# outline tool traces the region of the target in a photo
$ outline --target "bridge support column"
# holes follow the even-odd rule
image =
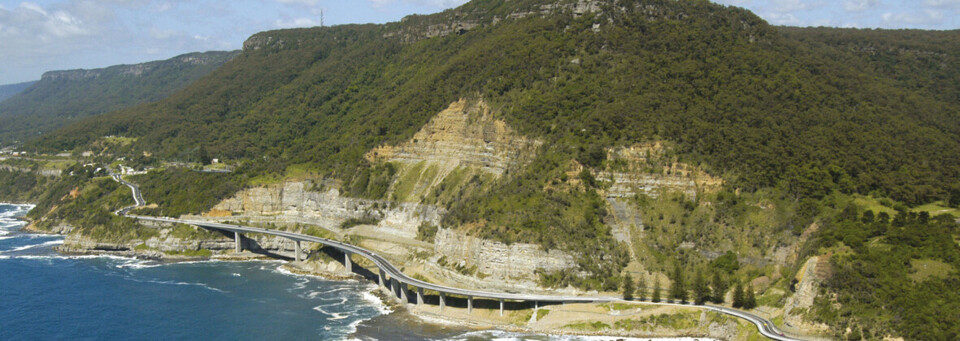
[[[407,289],[407,285],[405,283],[401,283],[398,281],[400,292],[400,296],[401,302],[405,305],[409,302],[408,299]]]
[[[423,305],[424,301],[424,289],[419,287],[417,289],[417,306],[420,307]]]
[[[386,276],[385,272],[381,269],[380,271],[379,269],[379,284],[381,288],[386,288],[386,282],[385,284]]]
[[[235,250],[237,253],[242,252],[242,238],[239,232],[235,232]]]
[[[468,308],[468,314],[472,313],[473,302],[473,298],[472,296],[468,296],[467,298]]]
[[[441,292],[439,292],[439,302],[440,312],[442,312],[444,307],[445,307],[445,293]]]
[[[344,265],[348,274],[353,272],[352,271],[352,262],[350,257],[352,253],[348,252],[344,252]]]
[[[503,316],[504,306],[504,300],[502,299],[499,300],[500,305],[500,309],[499,312],[501,317]]]
[[[298,262],[302,259],[301,256],[302,253],[300,241],[294,240],[295,250],[295,261]]]

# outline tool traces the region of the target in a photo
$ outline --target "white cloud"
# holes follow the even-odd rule
[[[274,26],[277,28],[287,28],[306,27],[310,27],[319,26],[319,21],[311,18],[293,18],[291,19],[279,19],[274,22]]]
[[[929,6],[940,7],[952,7],[956,6],[960,7],[960,0],[925,0],[924,3],[925,4]]]
[[[942,13],[930,10],[926,10],[918,12],[905,12],[897,13],[887,12],[882,15],[883,22],[889,27],[925,27],[932,26],[941,21],[942,21],[943,17]]]
[[[769,22],[775,25],[796,26],[801,25],[802,21],[793,14],[789,13],[782,13],[772,12],[762,16]]]
[[[844,9],[849,12],[859,12],[864,11],[870,9],[874,7],[878,4],[878,0],[845,0],[844,3]]]

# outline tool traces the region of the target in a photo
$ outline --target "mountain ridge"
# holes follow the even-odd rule
[[[116,110],[164,98],[234,57],[238,52],[215,52],[185,54],[164,60],[94,69],[82,69],[45,72],[40,80],[0,104],[0,117],[5,123],[0,129],[0,142],[9,143],[15,140],[23,140],[55,129],[86,117]]]

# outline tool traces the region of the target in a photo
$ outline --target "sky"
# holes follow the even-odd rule
[[[318,26],[323,12],[323,24],[328,26],[351,23],[382,23],[396,21],[407,15],[432,13],[463,4],[465,0],[131,0],[0,0],[0,85],[36,80],[46,71],[84,68],[88,69],[166,59],[188,52],[239,49],[246,38],[258,32],[273,29]],[[747,8],[774,25],[879,28],[960,29],[960,0],[713,0],[719,3]]]

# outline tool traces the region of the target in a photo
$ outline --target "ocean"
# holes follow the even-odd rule
[[[471,331],[453,326],[425,324],[405,314],[393,312],[370,292],[376,284],[356,281],[332,281],[310,276],[295,275],[282,269],[283,261],[259,261],[227,262],[217,261],[166,263],[118,257],[61,255],[52,250],[54,246],[63,243],[63,237],[33,234],[18,231],[25,223],[17,219],[29,211],[31,206],[0,204],[0,340],[355,340],[613,340],[622,338],[613,338],[531,335],[494,331]]]

